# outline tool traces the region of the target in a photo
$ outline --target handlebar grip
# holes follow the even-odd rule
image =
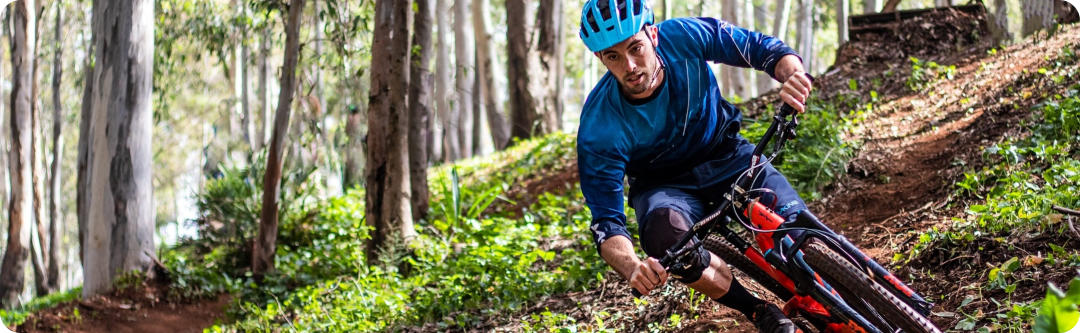
[[[786,117],[796,113],[796,110],[791,106],[786,103],[781,103],[782,105],[780,110],[779,113],[781,117]]]

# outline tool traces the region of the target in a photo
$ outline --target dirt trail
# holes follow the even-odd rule
[[[49,332],[103,332],[118,333],[189,332],[196,333],[202,331],[224,317],[224,310],[231,300],[229,295],[220,295],[213,298],[189,300],[176,300],[169,298],[166,285],[151,282],[103,296],[69,302],[33,314],[15,330],[20,333]]]

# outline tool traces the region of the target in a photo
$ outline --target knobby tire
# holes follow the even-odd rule
[[[876,282],[866,273],[817,240],[810,239],[802,248],[804,259],[821,277],[834,287],[843,286],[843,288],[836,288],[843,298],[866,318],[872,321],[879,315],[889,322],[891,326],[895,326],[906,332],[941,332],[933,323]],[[855,297],[863,300],[878,313],[861,313],[869,310],[857,299],[850,298]]]
[[[706,249],[720,257],[724,262],[731,265],[749,276],[759,284],[767,289],[782,300],[787,301],[793,296],[791,292],[785,288],[769,275],[751,261],[742,253],[727,241],[718,235],[709,235],[704,241],[703,245]]]

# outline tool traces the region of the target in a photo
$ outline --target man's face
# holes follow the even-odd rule
[[[597,53],[597,55],[612,74],[616,77],[622,91],[631,98],[644,98],[650,96],[662,81],[663,73],[658,73],[657,69],[660,65],[655,52],[655,46],[657,41],[656,26],[648,26],[647,28],[635,35],[609,48]]]

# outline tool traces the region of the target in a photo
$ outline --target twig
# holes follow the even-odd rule
[[[946,264],[959,259],[972,259],[975,257],[971,255],[963,255],[965,256],[960,256],[952,258],[941,263],[940,266],[944,266]]]
[[[1063,207],[1058,205],[1054,205],[1051,207],[1055,210],[1064,214],[1066,214],[1080,217],[1080,211]]]

